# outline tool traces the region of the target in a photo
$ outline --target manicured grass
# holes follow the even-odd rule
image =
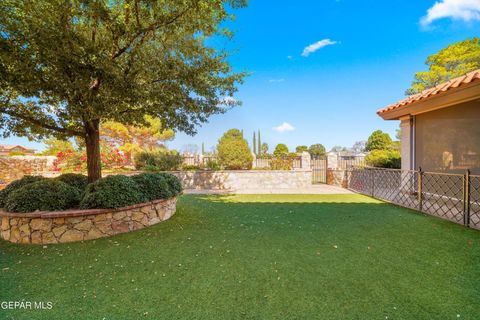
[[[435,319],[480,319],[480,232],[358,195],[243,195],[239,196],[182,196],[177,213],[171,220],[143,230],[106,239],[73,244],[41,246],[15,245],[0,241],[0,300],[53,301],[53,310],[37,311],[0,311],[0,319],[320,319]]]

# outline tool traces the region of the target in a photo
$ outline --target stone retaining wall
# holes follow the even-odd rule
[[[15,243],[47,244],[62,243],[95,239],[140,229],[153,225],[170,218],[176,212],[176,197],[165,200],[159,200],[147,203],[139,204],[119,209],[99,209],[25,213],[11,213],[0,210],[1,226],[0,235],[2,239]]]
[[[182,184],[185,189],[219,190],[237,191],[259,189],[284,189],[307,188],[311,186],[312,182],[312,170],[295,170],[291,171],[273,170],[233,170],[231,171],[181,171],[169,172],[176,176],[181,180]]]
[[[53,173],[53,164],[56,158],[52,156],[2,156],[0,159],[0,185],[9,183],[14,180],[20,179],[25,175],[36,175],[51,176]]]

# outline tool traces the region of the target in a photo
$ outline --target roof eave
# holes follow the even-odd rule
[[[474,100],[480,99],[480,81],[476,81],[457,88],[454,90],[449,90],[418,101],[413,102],[407,105],[403,106],[388,111],[380,112],[376,113],[385,120],[398,120],[402,117],[409,115],[415,115],[439,109]]]

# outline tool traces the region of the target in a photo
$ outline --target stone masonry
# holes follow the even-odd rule
[[[0,217],[1,221],[0,234],[2,239],[15,243],[38,244],[48,244],[72,242],[95,239],[145,228],[170,218],[176,212],[176,197],[165,200],[158,200],[151,202],[134,205],[118,209],[68,210],[66,211],[22,213],[11,213],[0,210]]]
[[[252,189],[285,189],[306,188],[311,186],[312,176],[312,171],[301,169],[299,170],[284,171],[280,170],[245,170],[207,171],[181,171],[169,172],[179,178],[182,184],[185,189],[218,190],[238,191]]]
[[[51,156],[5,156],[0,158],[0,185],[4,185],[21,178],[25,175],[36,175],[51,176],[58,173],[53,172],[53,164],[56,158]]]

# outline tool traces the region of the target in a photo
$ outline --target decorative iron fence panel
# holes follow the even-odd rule
[[[340,169],[345,170],[350,169],[353,167],[357,167],[366,166],[366,162],[364,157],[356,157],[353,159],[339,159],[337,165],[337,169]]]
[[[480,229],[480,176],[471,175],[467,172],[463,175],[459,174],[439,173],[365,167],[351,169],[348,175],[348,181],[349,189],[364,194],[402,206],[416,210],[474,228]]]
[[[312,157],[310,162],[312,173],[312,183],[315,184],[321,183],[326,184],[327,182],[327,158],[323,156],[324,157]]]
[[[469,191],[469,196],[470,204],[469,209],[470,213],[468,222],[471,227],[475,228],[480,229],[480,176],[476,175],[470,175],[468,193]]]
[[[421,211],[459,223],[464,223],[464,176],[456,174],[436,173],[426,172],[422,174],[422,204]]]

